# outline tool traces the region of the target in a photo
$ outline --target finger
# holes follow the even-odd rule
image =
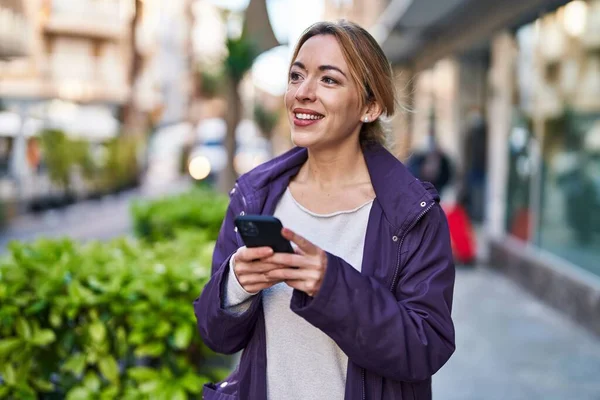
[[[295,253],[301,255],[306,255],[307,253],[301,249],[296,245],[293,242],[292,246]]]
[[[313,260],[305,255],[298,254],[284,253],[276,253],[271,256],[264,259],[263,261],[266,263],[281,265],[288,267],[308,268],[313,269],[319,268],[317,264],[315,264]]]
[[[283,268],[287,266],[279,264],[262,261],[248,262],[241,262],[235,265],[234,269],[237,274],[247,275],[256,274],[260,274],[268,272],[274,269]]]
[[[317,291],[317,286],[316,282],[312,281],[294,280],[289,280],[285,282],[288,286],[292,288],[303,292],[312,297],[314,297]]]
[[[271,271],[265,274],[267,279],[271,280],[284,281],[292,280],[309,281],[316,281],[319,277],[318,271],[303,269],[280,268]]]
[[[241,247],[236,253],[235,257],[235,261],[239,261],[250,262],[254,260],[261,259],[269,256],[273,254],[272,248],[268,247],[259,247],[253,248]]]
[[[250,293],[257,293],[261,291],[269,288],[279,283],[281,283],[277,281],[273,281],[271,282],[248,285],[248,286],[244,289]]]
[[[282,228],[282,235],[288,240],[289,240],[297,245],[299,249],[306,253],[311,254],[315,254],[319,251],[319,247],[318,247],[303,237],[295,233],[291,230],[287,228]]]
[[[294,289],[296,289],[304,292],[305,290],[305,288],[304,281],[300,280],[287,280],[286,279],[285,284]]]
[[[268,284],[272,284],[276,283],[280,281],[267,275],[267,273],[262,273],[260,274],[255,274],[243,275],[238,278],[239,283],[245,288],[250,285]]]

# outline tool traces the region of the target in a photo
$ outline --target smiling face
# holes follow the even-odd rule
[[[296,146],[311,148],[331,148],[349,140],[358,141],[362,118],[366,115],[367,107],[361,105],[359,89],[353,79],[337,39],[331,35],[318,35],[310,38],[303,44],[291,67],[285,101],[291,128],[292,141]]]

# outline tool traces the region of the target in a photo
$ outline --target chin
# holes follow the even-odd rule
[[[291,141],[295,146],[307,148],[312,147],[318,142],[317,138],[315,133],[303,132],[299,132],[292,130],[291,135]]]

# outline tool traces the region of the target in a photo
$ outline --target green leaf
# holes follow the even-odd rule
[[[189,324],[185,324],[179,326],[175,332],[174,337],[174,344],[176,348],[183,349],[188,347],[191,341],[193,334],[193,328]]]
[[[158,324],[154,331],[155,336],[160,338],[165,337],[170,333],[171,329],[171,323],[170,325],[167,321],[161,320]]]
[[[10,338],[6,339],[0,340],[0,359],[4,358],[21,345],[22,341],[21,339],[15,338]]]
[[[67,393],[66,400],[88,400],[93,396],[93,392],[92,392],[88,389],[84,387],[76,387],[72,389]]]
[[[173,390],[170,397],[169,396],[170,400],[187,400],[187,396],[184,390],[180,388],[177,388]]]
[[[100,393],[100,396],[101,400],[111,400],[119,398],[119,388],[116,386],[109,386]]]
[[[145,367],[132,367],[127,370],[127,374],[133,379],[138,382],[143,382],[158,379],[159,375],[157,371],[153,369]]]
[[[116,361],[112,356],[108,356],[103,358],[99,360],[98,366],[103,376],[109,381],[114,383],[118,382],[119,378],[119,370],[118,365]]]
[[[150,343],[150,344],[139,346],[135,351],[135,355],[139,357],[147,357],[145,356],[156,357],[162,355],[165,350],[165,345],[162,343]]]
[[[34,362],[31,358],[28,349],[19,353],[20,359],[15,363],[16,367],[16,380],[22,384],[26,382],[31,374]]]
[[[48,329],[44,329],[37,332],[32,339],[31,342],[39,346],[45,346],[55,341],[56,339],[55,333],[52,330]]]
[[[200,393],[204,384],[210,380],[206,377],[189,372],[184,377],[179,380],[179,384],[183,387],[188,391],[192,393],[196,394]]]
[[[50,315],[49,319],[50,323],[53,328],[57,328],[61,326],[62,322],[62,318],[60,314],[55,312],[52,312]]]
[[[145,342],[147,338],[143,331],[134,331],[129,335],[128,342],[131,344],[141,344]]]
[[[70,357],[62,367],[64,371],[72,372],[76,376],[80,376],[83,372],[86,365],[86,355],[79,353]]]
[[[32,382],[35,387],[36,388],[41,392],[51,392],[54,390],[54,386],[51,382],[41,379],[33,379]]]
[[[101,386],[101,382],[100,378],[96,375],[96,373],[89,371],[91,372],[87,372],[83,382],[83,386],[93,392],[96,392],[100,390]]]
[[[18,318],[16,322],[16,331],[18,335],[26,340],[27,340],[31,339],[32,335],[32,331],[31,327],[27,321],[23,318]]]
[[[139,385],[139,388],[140,392],[148,394],[149,393],[156,391],[159,387],[162,381],[158,380],[151,380],[153,381],[148,381],[143,383]]]
[[[99,321],[95,321],[89,328],[89,332],[91,337],[93,341],[99,343],[104,341],[106,337],[106,327]]]
[[[34,303],[25,310],[25,313],[28,315],[37,314],[41,311],[45,309],[48,303],[44,300],[38,300],[38,301]]]
[[[127,338],[127,334],[124,328],[122,327],[118,327],[116,333],[116,338],[115,345],[117,353],[118,358],[124,358],[128,351]]]
[[[3,380],[9,385],[7,386],[12,386],[16,385],[16,373],[14,368],[11,364],[7,364],[1,369],[0,369]]]
[[[36,400],[37,398],[36,392],[29,386],[25,384],[19,384],[16,389],[15,391],[17,395],[17,398],[21,400]]]

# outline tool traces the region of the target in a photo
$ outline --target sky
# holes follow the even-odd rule
[[[262,54],[256,61],[252,71],[252,77],[256,86],[275,95],[281,95],[285,90],[287,82],[287,71],[294,44],[303,31],[311,24],[322,19],[324,8],[324,0],[266,0],[270,21],[277,39],[282,43],[288,43],[292,45],[283,45]],[[233,10],[242,11],[247,7],[249,0],[209,0],[212,4]]]

